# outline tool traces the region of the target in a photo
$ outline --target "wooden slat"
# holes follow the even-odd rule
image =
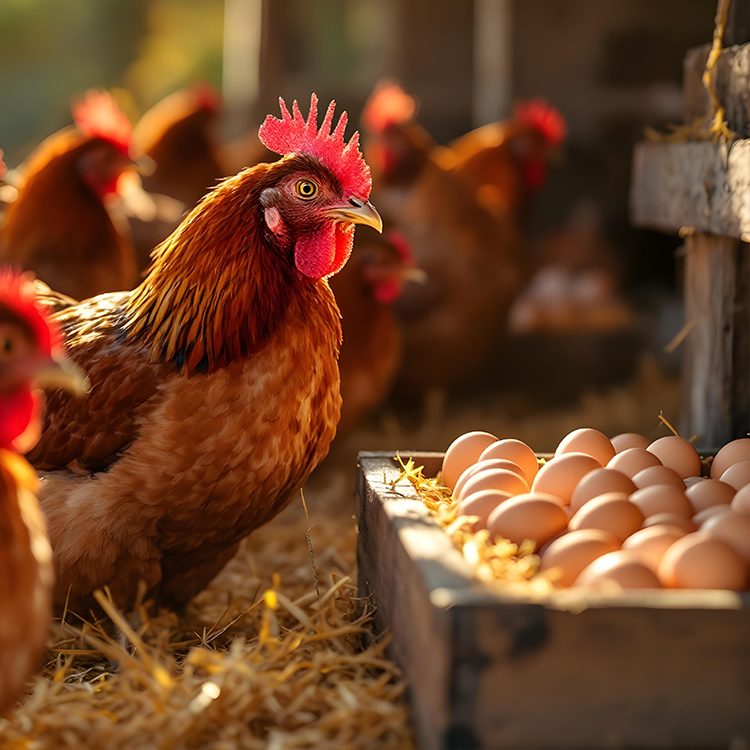
[[[359,553],[361,596],[371,596],[378,607],[376,627],[392,631],[392,653],[410,681],[415,730],[420,748],[508,748],[538,750],[545,748],[670,747],[693,748],[748,746],[750,731],[750,595],[719,591],[630,591],[617,595],[571,589],[534,600],[475,584],[462,558],[407,486],[394,495],[388,483],[397,475],[391,453],[360,455],[359,485]],[[439,454],[414,455],[433,474],[440,466]]]
[[[750,234],[750,140],[739,140],[731,146],[701,142],[675,144],[659,143],[641,143],[636,146],[634,153],[630,208],[633,225],[675,233],[685,226],[720,236],[738,238]]]
[[[736,262],[739,245],[738,240],[695,233],[686,239],[685,294],[685,320],[696,325],[687,338],[683,373],[687,421],[682,430],[687,435],[701,434],[699,445],[720,446],[733,439],[733,413],[735,398],[733,383],[736,280]]]

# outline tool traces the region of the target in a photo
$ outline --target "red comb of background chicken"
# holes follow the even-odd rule
[[[0,178],[2,178],[5,174],[7,170],[7,168],[4,162],[3,161],[3,152],[1,148],[0,150]]]
[[[413,119],[416,113],[417,107],[416,100],[405,92],[401,87],[390,81],[380,81],[367,102],[363,112],[362,119],[367,128],[375,132],[380,132],[390,125],[397,124],[402,124]]]
[[[74,121],[76,125],[84,135],[90,138],[100,138],[109,142],[124,154],[128,155],[132,138],[132,125],[126,116],[119,108],[110,94],[104,91],[90,90],[85,94],[83,98],[73,104],[71,109]]]
[[[415,261],[408,241],[404,235],[397,229],[390,229],[386,234],[386,238],[397,251],[402,263],[409,268],[415,266]]]
[[[369,197],[371,186],[370,171],[359,150],[359,135],[356,131],[347,144],[343,137],[347,121],[347,113],[343,111],[335,128],[331,133],[331,128],[335,107],[335,101],[331,101],[319,130],[317,126],[317,96],[312,93],[308,120],[303,118],[296,99],[293,103],[293,118],[289,112],[283,99],[279,99],[282,117],[281,121],[269,114],[259,130],[259,138],[268,149],[281,155],[303,153],[315,156],[335,174],[345,191],[365,200]]]
[[[195,84],[192,89],[200,108],[206,111],[213,113],[219,112],[222,106],[222,97],[219,91],[208,82],[202,81]]]
[[[61,344],[61,338],[57,327],[37,302],[36,290],[33,278],[30,274],[21,274],[8,267],[0,268],[0,304],[28,322],[32,329],[38,342],[39,351],[50,356]]]
[[[556,147],[561,145],[567,136],[568,128],[564,117],[555,107],[540,99],[517,102],[514,108],[514,119],[521,124],[540,132],[549,144]]]

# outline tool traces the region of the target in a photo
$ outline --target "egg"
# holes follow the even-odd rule
[[[446,452],[442,465],[443,485],[453,490],[462,473],[468,468],[479,460],[481,454],[488,446],[497,441],[497,437],[485,432],[478,431],[466,433],[453,441]]]
[[[476,516],[477,520],[472,526],[473,531],[478,531],[487,527],[488,518],[491,513],[498,505],[512,497],[510,493],[493,490],[485,490],[473,494],[457,505],[457,515],[462,516]]]
[[[623,473],[632,479],[636,474],[649,467],[662,465],[660,460],[653,454],[644,449],[638,448],[632,448],[619,453],[607,464],[607,468],[614,469]]]
[[[688,477],[683,480],[686,488],[692,487],[695,484],[704,482],[709,480],[704,477]]]
[[[711,465],[710,476],[713,479],[719,479],[724,472],[732,465],[741,461],[750,460],[750,438],[742,438],[731,442],[727,444],[716,454]]]
[[[568,521],[567,517],[557,498],[537,493],[530,493],[506,500],[491,513],[488,520],[490,538],[502,537],[519,545],[525,540],[533,540],[538,548],[566,528]]]
[[[733,487],[719,480],[713,479],[708,479],[701,482],[693,484],[685,490],[685,494],[692,506],[695,514],[699,513],[709,507],[717,505],[722,505],[731,503],[736,491]]]
[[[683,480],[674,470],[664,466],[652,466],[641,471],[633,477],[633,483],[640,489],[650,486],[657,485],[669,485],[673,486],[681,491],[685,491],[685,484]]]
[[[673,543],[687,534],[685,530],[674,526],[656,525],[636,532],[623,542],[622,549],[632,551],[640,555],[644,562],[656,573],[662,558],[666,552]]]
[[[667,436],[654,441],[647,450],[658,458],[664,466],[671,468],[682,478],[702,475],[702,464],[698,452],[690,442],[678,436]]]
[[[735,490],[739,490],[743,487],[750,483],[750,460],[738,462],[732,465],[721,475],[720,480],[725,483],[731,485]]]
[[[624,589],[649,589],[662,588],[656,575],[642,560],[640,556],[631,551],[622,550],[609,553],[599,558],[586,567],[580,574],[575,582],[576,587],[585,587],[613,583]]]
[[[750,486],[746,486],[739,490],[738,490],[731,503],[731,509],[736,512],[746,513],[750,513]]]
[[[745,561],[734,549],[721,540],[712,537],[702,532],[690,533],[675,542],[666,552],[659,567],[658,576],[663,585],[670,588],[695,589],[720,589],[736,591],[743,591],[747,582],[747,573]]]
[[[590,528],[600,529],[610,533],[622,542],[641,527],[644,517],[639,508],[629,501],[626,494],[614,492],[605,494],[589,501],[570,520],[569,527],[571,531]]]
[[[716,515],[729,512],[732,506],[723,504],[721,505],[711,506],[702,510],[693,516],[692,521],[695,526],[699,528],[710,518]]]
[[[529,493],[529,486],[518,474],[504,469],[491,469],[477,473],[466,481],[456,499],[460,502],[474,493],[486,490],[496,490],[509,493],[514,496]]]
[[[641,528],[648,528],[657,525],[667,525],[679,527],[689,533],[696,531],[697,527],[692,519],[681,514],[674,513],[662,512],[651,516],[645,519]]]
[[[612,438],[611,443],[615,449],[616,453],[620,453],[631,448],[640,448],[645,450],[649,446],[651,441],[639,434],[633,433],[622,433]]]
[[[671,485],[654,485],[638,490],[629,497],[630,502],[636,505],[643,514],[645,519],[661,513],[674,513],[689,519],[694,515],[693,508],[683,491]]]
[[[636,486],[630,478],[618,471],[607,468],[599,468],[588,473],[578,483],[571,497],[570,507],[573,513],[577,512],[585,503],[594,498],[609,492],[621,492],[629,495],[637,490]]]
[[[715,515],[708,519],[701,527],[701,532],[726,543],[742,556],[746,563],[750,567],[750,515],[731,511]]]
[[[607,532],[599,529],[582,529],[568,533],[550,542],[542,554],[541,564],[539,570],[543,572],[553,571],[551,578],[556,586],[564,587],[572,586],[582,570],[600,556],[619,549],[619,541],[613,536]]]
[[[615,450],[610,440],[602,433],[597,430],[589,428],[581,428],[570,433],[560,442],[555,452],[555,457],[570,453],[582,453],[591,456],[596,459],[601,466],[605,466],[615,456]]]
[[[541,468],[534,480],[532,486],[532,492],[550,494],[559,497],[565,505],[569,504],[574,490],[582,478],[590,472],[601,467],[598,461],[588,455],[580,453],[568,453],[552,459]]]
[[[476,474],[484,470],[499,469],[504,469],[517,474],[528,484],[527,476],[523,470],[514,463],[503,459],[492,459],[488,460],[481,460],[463,472],[456,483],[453,492],[454,496],[458,497],[465,483]]]
[[[484,450],[480,457],[480,460],[494,459],[503,459],[511,461],[519,466],[524,472],[529,483],[533,482],[539,468],[538,460],[533,450],[527,444],[515,439],[503,439],[493,443]]]

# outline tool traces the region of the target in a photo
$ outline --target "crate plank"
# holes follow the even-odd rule
[[[577,748],[727,748],[731,742],[750,742],[750,595],[718,591],[631,591],[616,595],[572,589],[535,599],[478,584],[464,559],[409,488],[390,489],[397,472],[391,453],[360,454],[358,487],[360,592],[377,606],[376,628],[392,632],[391,652],[410,682],[415,729],[421,748]],[[440,454],[414,455],[431,475],[440,467]]]

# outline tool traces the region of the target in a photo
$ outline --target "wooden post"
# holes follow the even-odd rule
[[[750,0],[734,0],[730,6],[729,21],[724,37],[725,48],[716,66],[716,91],[726,111],[728,126],[742,138],[728,145],[703,142],[638,144],[634,156],[631,195],[631,214],[634,225],[674,232],[687,228],[695,230],[686,238],[686,258],[684,283],[685,323],[693,327],[686,339],[684,357],[684,410],[681,432],[688,437],[699,434],[698,447],[715,448],[750,432],[750,269],[746,241],[750,235],[750,50]],[[686,122],[711,116],[711,105],[701,80],[710,49],[708,45],[689,51],[685,59]]]

